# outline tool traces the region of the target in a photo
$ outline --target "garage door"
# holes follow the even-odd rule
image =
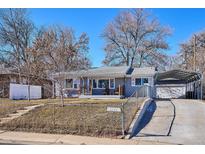
[[[157,98],[185,98],[185,86],[157,86],[156,89],[156,94]]]

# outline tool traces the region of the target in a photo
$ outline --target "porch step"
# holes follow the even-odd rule
[[[80,95],[79,98],[84,98],[97,99],[119,99],[124,97],[121,95]]]

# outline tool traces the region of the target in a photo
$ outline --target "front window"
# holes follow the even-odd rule
[[[80,84],[80,80],[78,79],[73,79],[73,88],[77,89],[78,88]]]
[[[73,79],[66,79],[66,88],[72,88],[73,86]]]
[[[102,79],[98,80],[98,88],[109,88],[109,80],[107,79]]]
[[[148,78],[142,78],[142,84],[144,85],[148,84]]]
[[[141,85],[141,78],[136,78],[135,81],[135,85]]]
[[[132,84],[131,82],[132,86],[136,86],[147,85],[149,84],[149,82],[148,78],[132,78]]]
[[[74,83],[73,86],[73,88],[77,89],[78,88],[78,84]]]
[[[114,79],[110,79],[110,87],[111,89],[115,88],[115,84]]]

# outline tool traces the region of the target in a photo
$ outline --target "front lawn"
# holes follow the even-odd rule
[[[73,98],[69,98],[65,100],[65,106],[63,107],[61,106],[60,99],[36,100],[31,102],[38,104],[44,102],[45,105],[37,108],[17,118],[6,123],[0,125],[0,129],[20,131],[36,132],[47,133],[74,134],[83,135],[94,136],[98,136],[115,137],[122,134],[122,118],[120,112],[107,112],[107,106],[117,107],[121,107],[121,104],[127,101],[127,99],[109,99],[104,100],[86,99]],[[143,101],[139,99],[138,102],[129,100],[124,109],[126,113],[124,114],[126,122],[125,121],[125,126],[130,123],[135,113],[139,109],[140,105]],[[28,103],[17,101],[18,107],[24,107],[19,104],[28,105],[30,104]],[[15,111],[15,108],[13,106],[9,109]],[[13,103],[9,103],[10,105]]]
[[[75,134],[83,135],[96,136],[116,136],[121,134],[121,123],[120,112],[116,113],[108,112],[106,110],[107,105],[103,104],[93,105],[72,105],[61,107],[63,106],[52,104],[48,104],[44,106],[37,108],[22,116],[7,123],[0,126],[0,129],[26,131],[36,132],[51,133]]]

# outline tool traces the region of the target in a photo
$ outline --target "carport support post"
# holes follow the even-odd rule
[[[201,96],[201,87],[200,80],[198,80],[198,99],[201,99],[200,94]]]
[[[203,73],[201,73],[200,86],[201,84],[201,101],[203,98]]]
[[[122,103],[121,106],[121,120],[122,134],[123,138],[125,135],[125,130],[124,117],[124,103]]]
[[[193,96],[194,94],[193,98],[195,99],[195,89],[196,91],[195,86],[195,80],[193,83]]]
[[[194,99],[194,86],[192,82],[191,83],[192,96],[192,99]]]

